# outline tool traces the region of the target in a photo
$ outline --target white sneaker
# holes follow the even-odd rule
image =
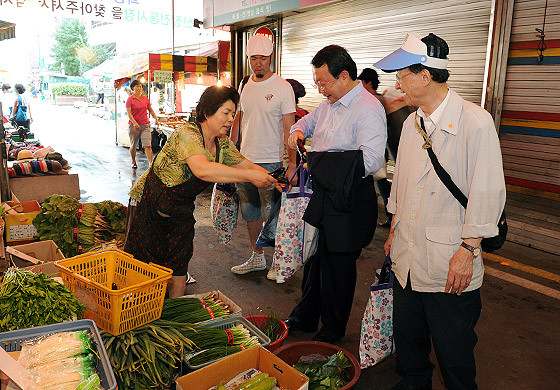
[[[276,268],[274,260],[272,264],[273,265],[271,265],[266,277],[267,279],[272,280],[276,280]]]
[[[259,254],[253,252],[250,258],[244,263],[240,265],[234,266],[231,269],[232,272],[236,274],[246,274],[250,272],[257,271],[266,270],[266,261],[263,253]]]

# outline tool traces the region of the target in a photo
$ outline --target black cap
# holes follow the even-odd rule
[[[11,85],[6,83],[4,83],[1,88],[2,90],[6,90],[11,89]]]

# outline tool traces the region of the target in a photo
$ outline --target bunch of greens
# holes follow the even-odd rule
[[[43,202],[41,206],[42,212],[34,218],[33,223],[38,232],[37,236],[38,240],[53,240],[61,250],[66,257],[71,257],[83,252],[88,252],[107,241],[123,238],[126,213],[124,207],[118,203],[109,201],[101,202],[96,204],[90,203],[83,204],[81,210],[79,201],[67,195],[52,195]]]
[[[266,336],[270,338],[271,342],[274,342],[281,338],[284,334],[284,330],[285,328],[281,326],[281,321],[278,315],[271,310],[270,313],[261,317],[257,317],[252,315],[247,318],[250,322],[259,328]]]
[[[258,339],[251,336],[249,331],[241,325],[228,329],[230,338],[226,330],[210,328],[199,328],[190,324],[167,321],[160,319],[127,332],[119,336],[114,336],[102,330],[101,335],[120,389],[169,389],[180,373],[181,363],[187,354],[200,351],[206,351],[201,355],[196,357],[194,363],[203,364],[254,345],[258,344]]]
[[[225,304],[213,295],[208,295],[201,299],[193,297],[184,297],[165,299],[164,301],[161,318],[170,321],[186,323],[196,323],[215,318],[224,317],[232,313]]]
[[[114,239],[118,241],[124,241],[124,236],[126,225],[126,207],[117,202],[107,200],[105,201],[96,203],[95,205],[99,213],[106,221],[108,225],[106,230],[102,232],[105,241],[110,241]]]
[[[75,316],[79,319],[83,317],[83,311],[87,309],[74,296],[68,287],[54,280],[43,273],[35,274],[30,271],[11,269],[5,274],[0,290],[0,313],[4,313],[0,319],[0,332],[58,323],[71,319]]]
[[[349,381],[349,373],[352,366],[350,362],[341,350],[339,351],[328,359],[322,359],[316,360],[309,364],[298,362],[294,367],[299,371],[306,375],[309,379],[309,390],[333,390],[338,389],[346,385]]]

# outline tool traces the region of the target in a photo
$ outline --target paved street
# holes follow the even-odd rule
[[[485,258],[486,274],[482,289],[483,311],[477,326],[479,340],[476,350],[479,389],[560,389],[560,383],[560,278],[560,257],[508,242],[497,254]],[[32,130],[45,146],[50,145],[63,154],[73,168],[70,172],[79,174],[82,202],[94,202],[110,199],[126,204],[128,190],[138,175],[148,168],[144,154],[139,154],[139,167],[136,173],[131,169],[128,149],[115,146],[114,122],[105,120],[71,107],[58,107],[45,103],[32,101],[33,123]],[[285,318],[299,298],[302,273],[298,273],[284,284],[277,284],[267,280],[265,271],[240,276],[230,273],[230,267],[246,260],[250,255],[247,232],[241,220],[228,247],[219,243],[210,225],[209,209],[210,193],[206,192],[197,198],[195,253],[189,269],[198,282],[187,286],[187,293],[198,293],[219,289],[241,306],[246,315],[259,313],[271,309]],[[358,280],[355,299],[347,334],[339,344],[357,356],[361,320],[369,295],[369,286],[374,280],[374,272],[383,262],[382,245],[388,233],[387,229],[378,229],[371,244],[364,249],[358,263]],[[391,357],[377,366],[363,371],[356,390],[389,389],[400,379],[395,372],[395,358]],[[287,342],[311,339],[312,335],[299,332],[288,335]],[[434,389],[444,389],[441,374],[436,370],[433,381]],[[272,256],[271,248],[265,250],[269,263]]]

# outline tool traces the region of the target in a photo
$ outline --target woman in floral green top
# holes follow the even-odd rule
[[[213,182],[233,183],[238,182],[250,182],[259,187],[265,187],[277,182],[266,170],[252,163],[239,153],[227,136],[232,126],[239,100],[239,94],[233,87],[208,87],[202,95],[196,109],[196,115],[200,122],[196,124],[190,124],[176,130],[171,136],[152,164],[151,168],[138,179],[130,192],[131,204],[138,203],[131,218],[124,250],[143,262],[152,262],[173,269],[173,276],[169,284],[169,297],[182,296],[185,292],[188,264],[192,256],[195,220],[193,214],[195,197]]]

